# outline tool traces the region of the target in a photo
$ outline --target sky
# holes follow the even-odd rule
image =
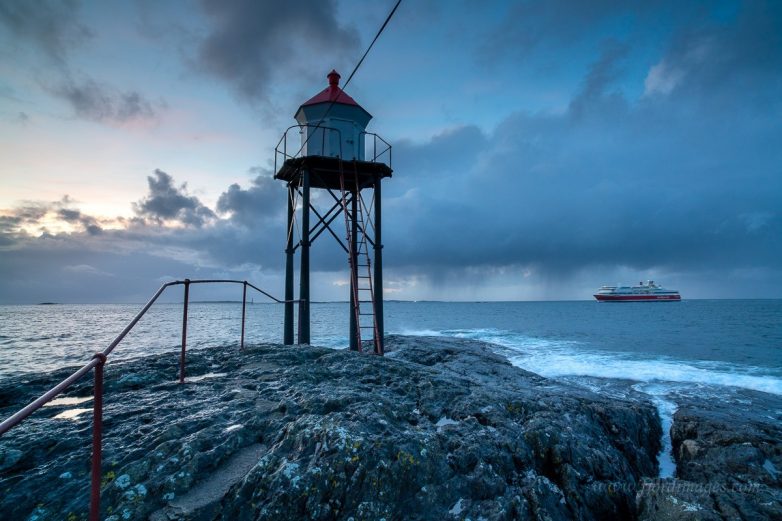
[[[393,177],[383,182],[384,287],[387,300],[588,300],[599,286],[652,279],[691,298],[782,298],[782,3],[773,1],[563,0],[500,2],[405,0],[345,90],[374,116],[368,127],[393,145]],[[125,2],[4,0],[0,5],[0,304],[144,302],[164,281],[188,277],[246,279],[278,296],[283,294],[286,188],[274,178],[274,148],[300,104],[327,86],[326,74],[335,67],[346,80],[395,2],[214,0],[195,2],[138,0]],[[329,236],[321,236],[312,248],[312,299],[347,300],[348,261]],[[199,289],[194,298],[240,298],[235,289]]]

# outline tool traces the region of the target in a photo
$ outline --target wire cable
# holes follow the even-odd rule
[[[379,29],[374,38],[355,66],[342,87],[335,97],[330,103],[326,111],[315,126],[312,132],[307,132],[307,136],[297,153],[292,157],[298,157],[308,142],[311,136],[320,128],[323,121],[326,118],[344,90],[348,85],[362,64],[372,48],[392,18],[400,4],[402,0],[398,0]]]

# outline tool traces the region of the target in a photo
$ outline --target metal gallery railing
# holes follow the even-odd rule
[[[372,149],[371,159],[367,159],[367,161],[375,163],[386,163],[391,169],[392,165],[392,146],[376,133],[373,133],[364,131],[360,133],[365,137],[365,151],[366,157],[370,157],[369,150],[370,150],[369,143],[366,138],[371,138]]]
[[[342,133],[339,129],[318,124],[299,124],[288,127],[283,133],[275,148],[274,167],[274,172],[278,173],[279,169],[286,161],[299,158],[303,155],[325,155],[326,143],[332,144],[332,136],[336,136],[339,145],[336,157],[347,160],[351,158],[343,158],[342,139]],[[392,168],[392,147],[389,143],[376,133],[359,131],[360,141],[363,145],[365,161],[373,163],[384,163]],[[288,135],[294,128],[299,135],[308,133],[302,144],[288,149]],[[304,146],[311,142],[317,144],[320,140],[320,148],[315,147],[315,151],[320,153],[311,154]]]
[[[303,155],[312,155],[305,152],[306,145],[312,142],[317,144],[318,138],[312,139],[320,130],[320,154],[313,154],[316,155],[324,155],[326,148],[326,137],[328,134],[330,145],[332,135],[336,135],[339,151],[337,157],[342,158],[342,135],[339,129],[318,124],[317,125],[307,124],[298,124],[288,127],[282,135],[275,148],[274,169],[274,173],[278,172],[278,161],[281,167],[287,160],[299,158]],[[288,133],[295,128],[297,134],[302,135],[306,132],[308,132],[302,143],[297,149],[294,145],[289,153],[288,144]],[[295,148],[296,152],[292,152]]]
[[[187,340],[187,323],[190,286],[194,284],[207,284],[220,283],[239,284],[243,285],[242,298],[242,311],[240,349],[244,349],[247,291],[248,287],[262,294],[276,303],[300,303],[299,300],[281,300],[245,280],[213,279],[195,280],[186,279],[173,281],[163,284],[151,298],[106,349],[93,355],[89,362],[38,398],[5,420],[0,425],[0,437],[9,431],[94,369],[93,414],[90,505],[89,521],[99,521],[100,508],[101,467],[102,451],[102,432],[104,367],[111,353],[141,319],[168,287],[184,285],[182,333],[179,369],[179,384],[185,383],[185,364]]]

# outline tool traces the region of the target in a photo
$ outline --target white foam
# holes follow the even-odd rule
[[[403,329],[393,334],[409,336],[429,336],[436,337],[447,336],[441,331],[427,329]]]
[[[312,345],[334,349],[347,349],[349,346],[349,341],[348,337],[342,336],[325,336],[321,337],[313,338]]]
[[[192,383],[193,382],[202,381],[206,379],[226,377],[227,373],[215,373],[209,372],[211,373],[206,373],[198,376],[188,377],[187,380]]]
[[[58,406],[73,405],[77,405],[94,399],[91,395],[86,397],[62,397],[54,399],[44,405],[44,407]]]
[[[662,446],[658,457],[660,478],[674,477],[676,470],[676,464],[673,458],[673,452],[671,434],[670,432],[673,424],[673,416],[678,408],[676,404],[666,398],[669,390],[666,386],[653,383],[651,384],[638,384],[633,386],[634,390],[650,395],[657,409],[661,419],[662,435]]]
[[[53,417],[55,419],[60,419],[75,420],[79,418],[83,414],[87,413],[92,412],[92,409],[86,408],[76,408],[74,409],[69,409],[62,412]]]
[[[445,416],[443,416],[436,422],[435,427],[439,428],[450,425],[458,425],[458,422]]]
[[[517,351],[519,355],[509,357],[512,363],[527,370],[549,377],[584,376],[618,379],[629,379],[641,382],[677,382],[738,387],[775,394],[782,395],[782,378],[763,374],[762,368],[707,361],[685,361],[668,357],[646,358],[636,353],[600,352],[589,349],[577,341],[546,339],[526,336],[512,331],[489,328],[472,329],[432,330],[405,330],[404,334],[415,336],[448,336],[473,339],[493,343]]]
[[[515,365],[548,377],[575,376],[589,376],[603,378],[628,379],[644,382],[676,382],[739,387],[753,390],[782,395],[782,379],[768,375],[756,376],[751,372],[762,372],[760,368],[744,367],[737,367],[724,364],[704,363],[681,361],[669,359],[630,359],[626,357],[584,352],[551,352],[543,354],[528,354],[511,358],[511,362]]]
[[[450,337],[477,340],[519,350],[524,350],[554,346],[571,346],[580,345],[578,341],[558,340],[553,340],[524,336],[514,332],[495,328],[478,328],[474,329],[450,329],[442,330],[420,329],[403,329],[392,334],[412,336]]]
[[[405,331],[404,334],[427,336],[449,336],[474,339],[496,344],[515,351],[519,354],[508,358],[514,365],[547,377],[587,377],[628,380],[642,382],[633,386],[635,390],[649,395],[659,412],[663,429],[662,448],[658,458],[660,466],[660,477],[673,477],[677,467],[673,459],[670,431],[677,405],[669,399],[670,393],[681,387],[695,385],[699,387],[722,386],[735,387],[782,395],[782,378],[766,374],[762,367],[742,366],[721,362],[677,360],[671,357],[649,357],[637,353],[596,351],[574,341],[545,339],[526,336],[515,332],[495,329],[473,329],[469,330],[445,330],[441,331],[423,330]],[[596,392],[600,392],[599,386],[593,386]],[[589,381],[580,384],[589,386]]]

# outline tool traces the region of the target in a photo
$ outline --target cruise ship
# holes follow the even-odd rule
[[[602,286],[594,296],[598,301],[605,302],[636,302],[659,301],[680,301],[681,297],[678,291],[666,289],[650,280],[646,283],[641,282],[636,286]]]

